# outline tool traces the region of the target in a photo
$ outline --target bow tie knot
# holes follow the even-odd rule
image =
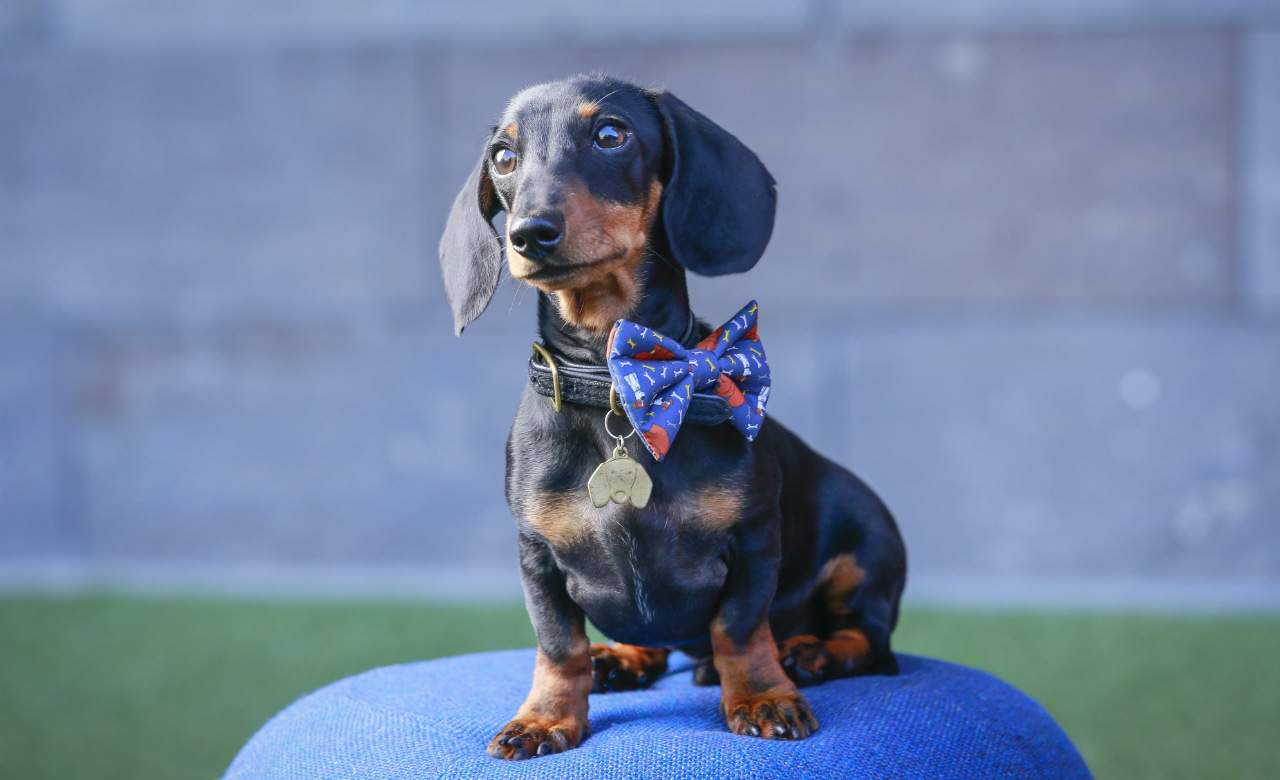
[[[769,367],[757,331],[758,304],[752,300],[739,313],[692,348],[684,348],[678,341],[628,320],[617,320],[610,334],[607,364],[626,415],[654,458],[660,461],[669,451],[687,412],[693,393],[708,390],[723,398],[730,408],[730,422],[751,442],[759,434],[770,389]]]

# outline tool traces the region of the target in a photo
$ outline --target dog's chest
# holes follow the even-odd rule
[[[561,553],[585,544],[610,545],[620,540],[650,538],[655,542],[674,545],[686,543],[692,538],[723,537],[741,517],[743,502],[742,493],[716,484],[673,491],[666,488],[659,473],[655,479],[651,500],[642,508],[633,507],[622,495],[622,501],[611,498],[602,506],[596,506],[600,499],[585,488],[577,487],[566,490],[535,488],[522,503],[522,520]]]
[[[511,492],[517,516],[558,550],[568,549],[593,537],[603,541],[623,530],[640,535],[678,536],[723,535],[741,519],[749,484],[743,442],[724,429],[694,428],[680,439],[678,448],[657,462],[632,439],[620,450],[612,439],[604,438],[599,416],[585,413],[581,408],[566,408],[563,415],[549,415],[535,403],[531,406],[541,412],[525,432],[518,417],[512,440]]]
[[[657,462],[631,439],[627,456],[644,469],[653,486],[649,501],[640,509],[624,497],[616,504],[611,491],[603,506],[596,507],[602,494],[592,497],[587,487],[591,476],[609,458],[615,444],[601,434],[599,414],[568,406],[561,415],[548,414],[535,400],[524,407],[513,430],[508,489],[519,523],[548,542],[573,598],[599,628],[617,640],[677,642],[691,633],[703,634],[714,615],[727,572],[727,553],[735,524],[741,521],[749,496],[743,441],[727,430],[691,427],[663,461]]]
[[[555,550],[571,597],[601,630],[613,638],[634,643],[673,643],[693,639],[706,630],[722,591],[727,571],[723,534],[710,533],[697,520],[659,503],[642,511],[615,506],[598,509],[588,503],[577,519],[587,529],[574,545]]]

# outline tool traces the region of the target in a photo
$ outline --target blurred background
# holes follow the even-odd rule
[[[1237,760],[1227,776],[1262,776],[1280,760],[1254,737],[1280,725],[1280,680],[1270,668],[1280,647],[1280,45],[1280,4],[1259,0],[899,1],[655,2],[603,9],[584,2],[251,2],[247,0],[6,0],[0,7],[0,668],[0,775],[75,777],[78,755],[94,757],[93,776],[213,776],[260,721],[306,689],[372,664],[530,641],[518,602],[513,525],[502,498],[503,448],[534,334],[534,295],[508,281],[463,340],[453,338],[434,251],[448,206],[508,97],[528,84],[594,69],[670,89],[753,147],[778,179],[780,206],[772,247],[750,275],[693,282],[695,311],[717,324],[756,296],[776,378],[770,412],[874,485],[897,515],[912,555],[906,647],[992,668],[1046,701],[1102,775],[1184,777]],[[1173,694],[1170,680],[1204,680],[1204,658],[1239,675]],[[1154,694],[1123,732],[1097,714]],[[52,713],[49,693],[81,698],[78,722]],[[190,728],[156,704],[210,709]],[[182,760],[142,749],[160,732]],[[1084,657],[1073,644],[1084,637],[1110,653]]]

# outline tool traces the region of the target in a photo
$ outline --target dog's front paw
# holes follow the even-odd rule
[[[609,645],[595,642],[590,649],[593,671],[593,693],[635,690],[649,687],[666,671],[669,651],[661,648],[650,648],[621,644]]]
[[[734,697],[722,702],[728,728],[735,734],[775,739],[804,739],[818,729],[818,724],[806,699],[797,690],[784,691]]]
[[[518,716],[507,724],[490,742],[487,752],[492,756],[508,760],[517,760],[562,752],[578,745],[586,734],[586,723],[575,717],[556,718],[547,716]]]

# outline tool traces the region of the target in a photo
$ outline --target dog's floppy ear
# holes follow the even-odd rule
[[[664,189],[662,215],[669,243],[677,261],[686,269],[708,276],[742,272],[752,269],[763,253],[772,233],[776,209],[775,181],[758,157],[737,138],[668,92],[651,95],[661,116],[667,147],[667,178]]]
[[[452,310],[457,335],[484,311],[495,292],[500,278],[503,262],[502,246],[492,221],[501,208],[487,169],[487,149],[455,199],[439,245],[439,253],[446,294]]]

